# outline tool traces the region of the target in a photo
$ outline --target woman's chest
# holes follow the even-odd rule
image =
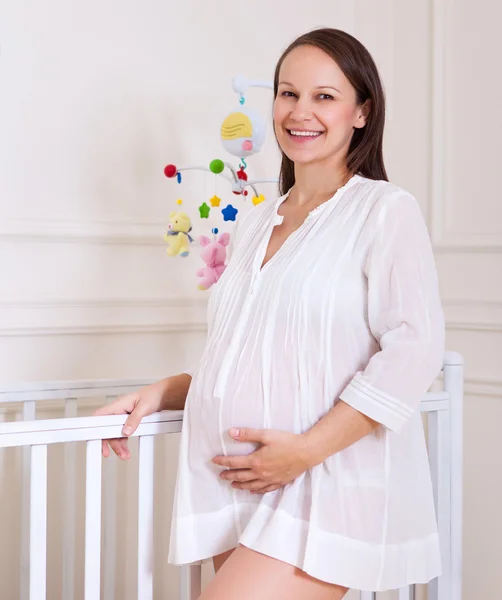
[[[280,224],[275,225],[272,229],[270,234],[264,236],[263,244],[265,249],[261,263],[261,268],[264,268],[267,263],[272,259],[291,236],[293,236],[304,227],[309,216],[309,211],[305,209],[297,209],[293,211],[291,210],[282,211],[286,214],[279,215],[282,220]]]
[[[243,319],[263,325],[272,322],[285,330],[300,324],[318,332],[322,331],[328,321],[333,324],[353,321],[352,316],[359,320],[364,312],[367,293],[362,257],[355,247],[350,235],[339,229],[331,228],[300,227],[295,229],[294,222],[285,220],[255,244],[241,245],[228,269],[220,280],[212,296],[210,316],[212,322],[229,325]]]

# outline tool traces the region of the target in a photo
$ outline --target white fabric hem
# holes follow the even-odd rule
[[[260,553],[295,566],[315,578],[333,584],[357,590],[377,592],[396,589],[415,583],[420,584],[428,582],[441,574],[441,565],[438,534],[434,533],[420,539],[389,545],[371,544],[312,528],[309,523],[292,517],[280,509],[273,509],[263,504],[258,507],[252,503],[239,506],[239,519],[247,524],[239,538],[234,524],[233,505],[217,513],[176,519],[172,526],[176,528],[175,542],[170,550],[169,562],[176,565],[196,563],[236,547],[240,544]]]
[[[398,433],[404,426],[414,413],[412,409],[397,399],[379,390],[364,380],[363,376],[356,374],[340,395],[339,398],[359,411],[376,421],[382,424],[390,430]]]

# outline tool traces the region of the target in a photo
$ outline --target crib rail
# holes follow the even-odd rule
[[[36,421],[4,423],[0,423],[0,448],[8,447],[46,445],[55,443],[68,442],[101,440],[122,437],[121,429],[128,415],[110,415],[110,416],[66,418],[60,419],[47,419]],[[132,437],[149,436],[180,431],[183,413],[182,411],[164,411],[144,418]]]
[[[26,479],[22,497],[29,519],[23,522],[25,541],[22,548],[22,572],[21,600],[46,600],[47,488],[47,448],[49,444],[65,443],[65,496],[63,574],[63,599],[73,598],[74,562],[73,538],[75,515],[75,441],[86,442],[85,575],[85,600],[100,599],[101,562],[101,479],[102,475],[101,440],[119,437],[126,416],[77,417],[77,402],[82,399],[102,396],[110,400],[115,396],[129,392],[148,384],[152,380],[138,379],[129,381],[111,380],[28,384],[0,390],[0,403],[23,403],[24,421],[0,423],[0,449],[17,446],[24,449],[23,469]],[[428,585],[428,600],[461,600],[462,544],[462,499],[463,359],[458,353],[448,352],[445,356],[443,375],[443,389],[425,394],[420,409],[428,418],[428,448],[442,551],[443,575]],[[154,436],[181,431],[182,411],[158,413],[144,419],[135,433],[139,440],[137,599],[153,600],[152,558],[154,495]],[[115,598],[113,576],[113,546],[115,535],[111,519],[106,519],[106,510],[113,511],[114,499],[112,495],[105,504],[105,534],[111,543],[112,552],[105,556],[103,570],[104,588],[103,599]],[[180,600],[197,600],[201,588],[201,568],[193,566],[182,569]],[[37,401],[64,399],[66,419],[35,420]],[[398,591],[398,600],[415,600],[415,587],[409,586]],[[378,594],[364,590],[359,596],[360,600],[377,600]],[[113,481],[114,470],[107,473]]]
[[[121,437],[121,430],[127,416],[112,416],[51,419],[37,421],[0,423],[0,448],[24,446],[29,448],[31,461],[29,495],[30,504],[29,519],[29,600],[46,600],[47,501],[47,445],[56,443],[86,441],[86,497],[85,520],[85,600],[95,600],[100,597],[101,565],[101,493],[102,465],[101,448],[102,440]],[[144,419],[133,435],[139,437],[138,540],[137,580],[138,598],[148,600],[153,598],[153,584],[151,558],[153,543],[153,473],[154,461],[153,444],[155,435],[174,433],[181,431],[182,411],[160,412]]]
[[[35,402],[46,400],[66,400],[74,398],[82,399],[100,396],[116,396],[129,393],[151,383],[154,379],[131,379],[119,380],[113,379],[45,382],[34,382],[17,385],[9,385],[0,390],[0,403]]]

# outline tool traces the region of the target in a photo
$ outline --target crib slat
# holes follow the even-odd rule
[[[87,441],[86,450],[86,510],[85,533],[85,600],[100,600],[100,574],[101,518],[101,489],[102,485],[101,478],[101,440]]]
[[[75,550],[76,528],[76,504],[77,498],[76,494],[77,476],[77,448],[75,443],[70,442],[65,444],[64,451],[64,481],[63,498],[62,565],[62,584],[62,598],[75,598]],[[78,413],[77,398],[68,398],[65,402],[65,409],[64,413],[65,417],[70,418],[77,417]]]
[[[450,600],[450,499],[450,423],[448,410],[429,413],[428,423],[429,435],[428,445],[431,473],[439,532],[442,557],[443,572],[441,576],[431,581],[428,586],[428,600]]]
[[[117,511],[117,458],[112,451],[110,456],[103,464],[105,486],[103,490],[104,502],[103,553],[103,577],[104,581],[103,588],[103,596],[104,600],[115,600],[116,559]],[[115,397],[109,396],[106,399],[107,403],[113,401]]]
[[[376,600],[376,594],[375,592],[363,591],[360,594],[360,600]]]
[[[457,353],[449,352],[447,356],[447,360],[444,369],[444,389],[449,393],[450,439],[450,475],[451,484],[450,495],[451,499],[450,510],[450,594],[452,600],[460,600],[462,596],[462,542],[463,534],[462,530],[463,515],[463,432],[464,362],[462,356]]]
[[[29,600],[46,600],[47,526],[47,445],[31,447],[30,505],[29,553],[30,561],[29,592]]]
[[[182,566],[180,569],[180,600],[197,600],[201,593],[202,579],[202,570],[200,565],[193,565],[191,566]]]
[[[398,596],[398,600],[415,600],[415,586],[411,586],[404,587],[399,589]]]
[[[30,514],[30,476],[31,454],[31,448],[28,446],[21,448],[22,456],[21,507],[21,563],[20,600],[28,600],[29,596],[30,558],[30,524],[29,520]],[[25,401],[23,404],[22,421],[29,421],[35,420],[36,416],[36,405],[35,401]]]
[[[154,436],[142,436],[139,440],[139,447],[138,522],[138,598],[146,600],[152,600],[153,596],[153,523],[154,501]]]

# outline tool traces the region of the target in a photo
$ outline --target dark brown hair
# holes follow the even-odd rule
[[[276,66],[274,78],[274,99],[277,95],[280,69],[285,58],[295,48],[305,45],[317,47],[330,56],[338,65],[355,89],[358,105],[370,100],[370,112],[364,127],[354,129],[347,157],[347,168],[352,173],[357,173],[374,180],[388,180],[383,159],[383,135],[385,120],[385,97],[378,70],[373,59],[367,49],[355,38],[344,31],[328,28],[321,28],[306,33],[294,40],[283,53]],[[284,194],[295,184],[294,164],[281,150],[282,158],[279,182],[279,193]]]

